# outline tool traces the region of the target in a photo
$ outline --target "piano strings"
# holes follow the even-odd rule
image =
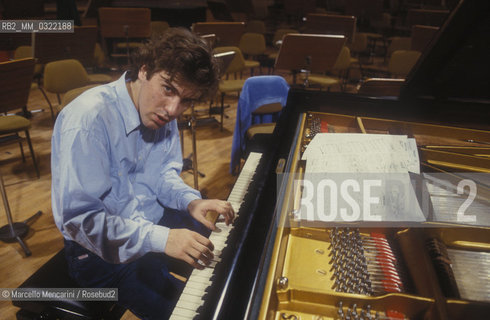
[[[431,238],[426,241],[426,246],[435,268],[438,272],[438,278],[442,290],[445,296],[450,298],[471,300],[485,302],[490,302],[490,253],[484,252],[464,250],[448,248],[444,242],[436,238]]]

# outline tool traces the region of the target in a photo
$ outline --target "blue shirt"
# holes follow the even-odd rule
[[[149,130],[141,123],[139,114],[127,90],[124,74],[118,81],[87,90],[63,109],[55,123],[52,139],[51,167],[52,171],[52,206],[55,222],[65,238],[76,242],[111,263],[126,263],[150,252],[164,252],[168,236],[169,229],[156,224],[164,214],[163,206],[184,211],[191,201],[200,198],[199,192],[185,184],[180,177],[182,158],[176,119],[158,130]]]

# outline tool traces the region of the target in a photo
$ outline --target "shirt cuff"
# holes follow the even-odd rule
[[[182,210],[188,211],[188,206],[190,202],[194,200],[201,199],[201,197],[200,196],[193,193],[185,193],[182,197],[180,202],[182,206],[181,209]]]
[[[169,228],[154,224],[152,228],[149,239],[150,247],[151,252],[159,252],[163,253],[164,252],[166,247],[166,243],[168,239],[169,232]]]

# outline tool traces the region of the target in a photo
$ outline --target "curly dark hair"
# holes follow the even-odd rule
[[[160,39],[149,41],[132,55],[132,62],[129,68],[128,75],[130,79],[134,81],[138,77],[138,73],[142,66],[146,66],[147,79],[150,79],[156,72],[165,71],[170,75],[172,81],[192,85],[196,90],[200,91],[199,100],[211,97],[216,92],[219,80],[219,75],[218,64],[205,40],[194,34],[190,30],[183,28],[171,28],[166,30]]]

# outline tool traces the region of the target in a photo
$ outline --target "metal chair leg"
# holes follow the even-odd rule
[[[25,130],[26,140],[27,140],[31,155],[36,172],[38,178],[40,178],[40,174],[39,170],[35,156],[31,141],[30,136],[28,130]]]
[[[191,133],[192,139],[193,159],[193,167],[194,187],[197,191],[198,189],[198,178],[199,170],[198,172],[197,154],[196,133],[195,124],[194,109],[193,107],[191,118]]]
[[[223,131],[224,114],[224,103],[225,93],[222,93],[221,96],[221,112],[220,119],[221,117],[220,126],[220,131]]]
[[[23,162],[25,163],[25,161],[26,161],[24,152],[22,142],[23,141],[19,140],[19,145],[20,149]]]
[[[36,212],[34,215],[27,219],[23,222],[13,222],[4,184],[2,175],[0,173],[0,192],[3,200],[5,211],[7,216],[8,224],[0,228],[0,240],[6,242],[12,242],[17,241],[20,245],[25,253],[26,256],[30,256],[31,252],[26,245],[22,239],[28,232],[29,228],[27,223],[41,215],[43,213],[40,211]]]
[[[47,95],[44,90],[43,90],[41,86],[38,86],[44,97],[48,103],[49,107],[50,107],[51,115],[51,116],[54,122],[55,118],[53,108],[53,107],[48,97],[47,96]]]

